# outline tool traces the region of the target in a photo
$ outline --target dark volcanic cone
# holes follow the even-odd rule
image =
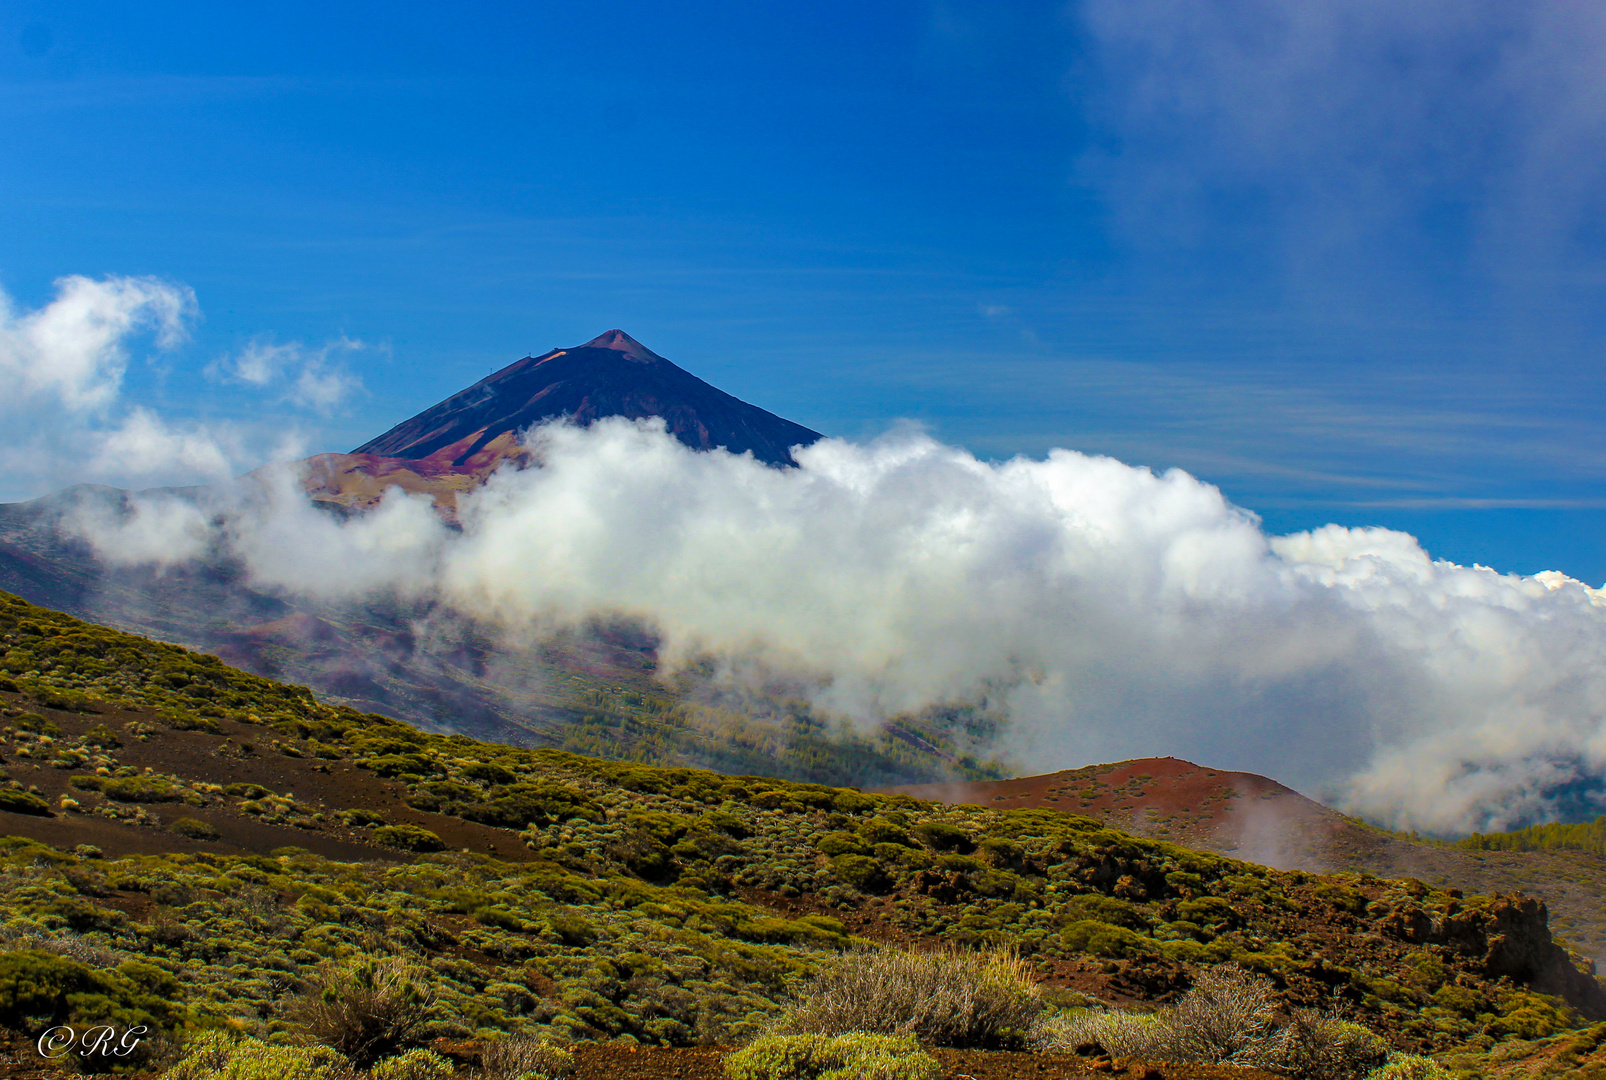
[[[690,447],[706,450],[722,447],[734,453],[751,452],[757,459],[776,466],[795,465],[789,449],[821,439],[821,434],[746,403],[707,384],[615,329],[582,345],[519,360],[357,448],[353,453],[432,462],[455,470],[473,466],[477,459],[511,444],[520,431],[563,415],[584,426],[607,416],[664,418],[670,433]]]

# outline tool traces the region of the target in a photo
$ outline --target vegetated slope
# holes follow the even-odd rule
[[[812,784],[629,764],[424,732],[232,669],[213,658],[95,627],[6,598],[0,609],[6,661],[34,661],[1,689],[6,783],[0,801],[0,939],[8,950],[43,950],[49,963],[105,973],[103,992],[141,1010],[163,995],[188,1018],[217,1017],[268,1033],[286,1027],[285,1004],[324,959],[356,949],[418,958],[440,998],[433,1035],[522,1030],[583,1039],[628,1034],[650,1045],[732,1040],[772,1016],[794,981],[855,939],[1018,948],[1065,1000],[1156,1001],[1176,995],[1200,966],[1232,960],[1273,977],[1287,1003],[1330,1008],[1368,1024],[1400,1048],[1446,1048],[1549,1035],[1606,1012],[1606,993],[1550,942],[1543,905],[1531,899],[1466,897],[1414,881],[1284,872],[1121,832],[1083,815],[940,804]],[[5,1013],[0,1022],[24,1028],[37,1019]]]
[[[1320,872],[1347,870],[1387,877],[1416,877],[1439,886],[1477,893],[1523,891],[1547,902],[1552,928],[1588,964],[1606,959],[1606,856],[1600,851],[1606,824],[1537,826],[1511,833],[1475,835],[1452,845],[1388,832],[1324,806],[1264,776],[1202,766],[1176,758],[1146,758],[1020,778],[893,786],[886,790],[951,803],[969,803],[1000,808],[1046,808],[1087,815],[1127,831],[1287,869]]]

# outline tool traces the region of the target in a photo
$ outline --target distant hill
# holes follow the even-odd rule
[[[1377,833],[1275,781],[1255,774],[1210,768],[1171,757],[1139,759],[1007,780],[903,786],[888,790],[949,803],[972,803],[1001,809],[1041,807],[1093,816],[1132,832],[1284,868],[1305,868],[1318,861],[1331,865],[1334,849],[1357,847]]]
[[[896,786],[884,790],[952,804],[972,804],[999,810],[1041,808],[1088,816],[1129,832],[1289,870],[1316,872],[1355,871],[1386,877],[1409,877],[1474,893],[1521,890],[1546,900],[1553,929],[1583,956],[1606,964],[1606,856],[1599,848],[1600,825],[1542,826],[1519,833],[1470,838],[1457,845],[1426,842],[1391,833],[1330,809],[1267,777],[1213,768],[1170,757],[1138,759],[1011,779]]]

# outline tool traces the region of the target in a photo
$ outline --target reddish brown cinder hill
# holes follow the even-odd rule
[[[1271,779],[1254,774],[1208,768],[1180,759],[1167,757],[1140,759],[1008,780],[907,786],[888,789],[921,798],[1002,808],[1041,807],[1094,817],[1132,832],[1282,868],[1314,869],[1341,865],[1385,839],[1379,834]]]

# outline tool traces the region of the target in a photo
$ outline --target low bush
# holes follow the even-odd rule
[[[163,776],[132,776],[104,779],[100,791],[109,798],[116,801],[134,803],[155,803],[179,801],[184,797],[184,793]]]
[[[967,833],[960,828],[941,822],[923,822],[914,826],[911,833],[928,846],[939,851],[955,851],[963,853],[972,850],[973,846]]]
[[[777,1026],[781,1032],[840,1035],[856,1032],[915,1035],[926,1045],[1012,1049],[1030,1044],[1035,1038],[1044,1008],[1039,988],[1017,956],[1003,952],[921,952],[897,949],[853,953],[817,975],[801,991]]]
[[[854,854],[842,854],[831,858],[831,867],[838,877],[862,891],[873,892],[883,889],[888,883],[884,869],[878,861],[870,856]]]
[[[547,1041],[527,1038],[509,1038],[490,1043],[483,1052],[481,1060],[484,1080],[562,1080],[574,1072],[574,1055],[570,1050]]]
[[[365,1068],[382,1057],[402,1049],[418,1037],[433,1004],[433,995],[425,986],[418,971],[397,957],[358,957],[349,961],[324,965],[315,984],[290,1010],[291,1017],[314,1039],[345,1054],[356,1064]]]
[[[220,725],[212,718],[199,716],[184,710],[174,709],[160,709],[157,714],[157,719],[162,723],[176,730],[185,731],[199,731],[211,734],[221,734]]]
[[[178,1004],[180,989],[171,977],[151,965],[131,960],[115,968],[96,970],[75,960],[45,951],[14,951],[0,954],[0,1024],[13,1030],[38,1032],[60,1023],[113,1024],[124,1028],[144,1024],[154,1032],[171,1030],[182,1016],[182,1006]]]
[[[1056,921],[1071,922],[1090,920],[1134,930],[1148,929],[1149,921],[1140,910],[1130,903],[1116,898],[1094,893],[1074,896],[1063,902],[1056,914]]]
[[[369,1080],[447,1080],[454,1075],[454,1067],[444,1058],[428,1049],[416,1048],[378,1062],[370,1069]]]
[[[193,818],[180,818],[170,824],[169,828],[173,831],[189,838],[198,840],[215,839],[219,836],[218,831],[209,823]]]
[[[337,1053],[328,1047],[299,1047],[271,1045],[256,1039],[219,1031],[207,1031],[199,1034],[186,1044],[181,1060],[161,1075],[161,1080],[355,1080],[355,1075],[349,1064]]]
[[[0,788],[0,811],[50,817],[51,811],[48,803],[39,796],[20,789],[12,788]]]
[[[445,844],[435,833],[418,826],[407,824],[377,827],[373,833],[373,838],[377,843],[387,846],[415,852],[431,852],[444,850]]]
[[[1367,1075],[1366,1080],[1453,1080],[1453,1074],[1430,1058],[1416,1055],[1395,1054],[1380,1068]]]
[[[828,858],[846,854],[863,855],[869,850],[866,844],[856,835],[840,831],[832,831],[819,836],[815,841],[816,848]]]
[[[1094,920],[1080,920],[1065,927],[1060,936],[1067,949],[1102,957],[1115,958],[1138,956],[1152,953],[1158,950],[1158,944],[1125,928]]]
[[[851,1033],[840,1035],[774,1035],[762,1037],[724,1059],[725,1073],[733,1080],[938,1080],[942,1071],[934,1058],[922,1051],[914,1036]]]

